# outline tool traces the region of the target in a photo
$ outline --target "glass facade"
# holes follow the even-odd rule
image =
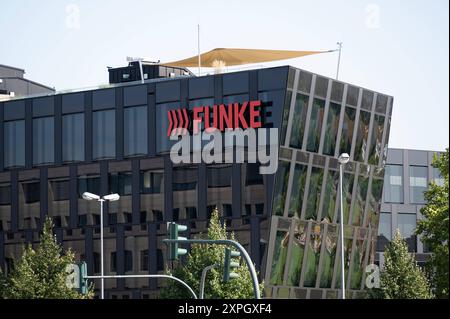
[[[385,168],[386,174],[385,172],[384,187],[384,201],[390,203],[403,203],[404,200],[403,195],[403,165],[386,165]]]
[[[416,237],[415,233],[416,225],[416,220],[417,218],[415,214],[413,214],[399,213],[397,217],[398,221],[398,229],[401,235],[406,241],[408,245],[409,251],[413,252],[416,251]]]
[[[70,114],[62,116],[62,158],[64,162],[69,162],[84,161],[85,157],[85,121],[83,113],[79,113],[75,114]]]
[[[308,100],[309,100],[308,96],[301,94],[297,94],[294,108],[294,112],[292,124],[292,130],[290,142],[290,146],[296,148],[302,148],[302,141],[304,133],[304,128],[305,124],[308,105]]]
[[[25,165],[25,120],[19,120],[17,121],[4,122],[4,167],[20,167]]]
[[[115,150],[116,145],[115,114],[115,110],[109,110],[105,111],[99,111],[93,112],[93,159],[101,159],[114,158],[115,156],[116,148]]]
[[[138,107],[131,107],[124,109],[124,155],[127,156],[139,155],[143,155],[147,154],[148,147],[147,112],[147,106],[140,106]]]
[[[409,168],[410,178],[410,182],[409,186],[410,192],[410,203],[423,204],[425,203],[424,193],[427,189],[428,185],[428,168],[421,166],[410,166]]]
[[[0,147],[4,154],[0,164],[0,230],[6,244],[0,247],[0,266],[4,265],[17,256],[21,242],[37,238],[43,218],[48,214],[53,219],[58,240],[76,251],[76,261],[87,261],[89,274],[98,274],[100,270],[100,206],[98,202],[84,200],[81,195],[86,191],[101,195],[118,192],[121,200],[105,204],[105,271],[119,274],[132,273],[162,273],[173,265],[167,262],[166,247],[162,240],[167,237],[166,222],[175,221],[188,226],[188,237],[194,237],[206,232],[212,210],[217,206],[222,221],[249,253],[266,285],[265,290],[272,297],[334,298],[338,297],[339,255],[339,165],[336,158],[341,150],[356,154],[346,166],[344,177],[345,254],[349,289],[360,292],[363,287],[361,270],[372,261],[379,216],[379,201],[384,180],[376,168],[382,163],[387,140],[384,124],[390,122],[390,96],[386,102],[386,112],[373,113],[361,89],[307,72],[285,67],[252,71],[236,72],[219,77],[181,78],[121,86],[105,89],[50,96],[54,106],[36,110],[33,114],[6,111],[6,102],[0,103],[1,117],[0,127],[4,134]],[[260,175],[258,163],[197,164],[174,164],[167,153],[173,143],[167,136],[169,110],[225,103],[241,102],[251,99],[261,99],[264,106],[260,112],[264,128],[281,128],[282,145],[279,149],[278,168],[274,175]],[[165,280],[133,279],[106,280],[107,297],[145,295],[155,297],[159,288],[165,285]],[[363,112],[369,114],[369,126],[365,125]],[[357,154],[357,142],[365,153]],[[27,169],[10,169],[23,166]],[[101,282],[94,280],[97,288]]]
[[[42,118],[37,118],[33,119],[33,164],[37,165],[42,164],[48,164],[54,161],[54,117],[44,117]]]
[[[336,144],[337,135],[338,131],[340,114],[341,109],[341,105],[331,102],[329,106],[329,110],[326,125],[325,133],[325,137],[323,149],[323,154],[334,156]]]
[[[325,101],[320,99],[315,98],[313,102],[311,114],[309,131],[307,145],[306,150],[313,152],[317,152],[318,150],[320,140],[324,111],[325,105]]]

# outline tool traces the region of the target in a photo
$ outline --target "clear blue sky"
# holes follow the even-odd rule
[[[218,47],[307,50],[335,49],[337,40],[344,42],[340,76],[341,80],[391,95],[395,97],[390,147],[442,150],[449,145],[449,0],[384,0],[376,1],[352,0],[266,1],[260,0],[194,1],[144,1],[134,0],[84,1],[16,0],[2,3],[0,13],[0,63],[24,68],[28,78],[54,87],[58,90],[91,86],[108,82],[106,66],[124,66],[126,56],[140,56],[168,61],[195,55],[197,51],[197,24],[201,25],[201,47],[203,51]],[[332,53],[277,62],[276,66],[288,64],[331,77],[335,77],[337,54]]]

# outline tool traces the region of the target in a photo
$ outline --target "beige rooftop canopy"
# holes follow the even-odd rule
[[[229,66],[265,62],[294,58],[333,51],[301,51],[279,50],[244,49],[221,48],[217,48],[200,55],[202,67],[216,67],[219,65]],[[199,63],[198,59],[198,55],[182,60],[165,63],[162,64],[169,66],[186,67],[197,67]]]

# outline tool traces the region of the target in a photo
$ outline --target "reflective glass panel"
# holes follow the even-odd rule
[[[313,152],[317,152],[319,145],[322,126],[324,111],[325,105],[325,101],[320,99],[314,99],[311,114],[310,120],[310,124],[307,145],[307,150]]]
[[[317,217],[317,214],[319,207],[320,198],[322,185],[323,175],[323,169],[318,167],[313,167],[311,172],[307,202],[305,217],[306,220],[313,219],[314,221]]]
[[[277,231],[276,235],[274,248],[273,255],[273,259],[271,267],[271,274],[269,283],[272,285],[280,285],[283,283],[284,271],[286,261],[289,239],[289,232],[285,231]]]
[[[283,216],[285,203],[287,187],[288,182],[289,174],[290,163],[285,161],[279,161],[279,164],[275,181],[274,193],[273,214]]]
[[[73,161],[84,161],[85,145],[85,132],[84,113],[74,114],[64,115],[62,118],[62,154],[64,162]]]
[[[352,108],[346,107],[345,112],[342,130],[341,137],[339,152],[340,154],[345,153],[350,154],[353,134],[354,128],[354,123],[356,114],[356,110]]]
[[[7,167],[17,167],[25,165],[25,120],[20,120],[18,121],[12,121],[4,123],[4,165],[7,169]]]
[[[323,154],[334,156],[335,151],[336,141],[339,124],[339,120],[341,108],[341,105],[331,102],[329,106],[329,111],[326,124],[325,134],[325,138],[323,148]]]
[[[302,146],[302,142],[306,120],[306,116],[308,105],[308,100],[309,100],[308,96],[301,94],[297,94],[294,109],[294,113],[292,121],[292,125],[290,141],[290,147],[299,148],[299,150]]]
[[[391,203],[403,203],[403,166],[399,165],[385,165],[384,190],[384,202]]]
[[[109,110],[107,111],[99,111],[93,112],[93,158],[96,159],[115,158],[115,145],[116,141],[115,130],[115,110]]]
[[[382,156],[382,148],[381,150],[382,139],[384,127],[384,116],[379,115],[375,114],[371,138],[369,156],[369,163],[375,165],[377,165],[381,156]]]
[[[130,107],[124,109],[124,155],[126,156],[141,155],[146,155],[148,147],[147,139],[148,141],[147,120],[147,106],[140,106],[138,107]]]
[[[33,164],[43,164],[52,163],[54,160],[54,117],[44,117],[42,118],[37,118],[33,119]]]
[[[410,202],[412,203],[421,204],[425,203],[424,193],[427,189],[428,185],[427,178],[428,180],[428,168],[420,166],[410,166]]]
[[[291,194],[289,203],[288,216],[291,217],[295,217],[300,218],[303,201],[304,191],[306,181],[307,171],[307,165],[297,164],[295,166],[293,179],[292,184]]]
[[[366,158],[367,142],[370,120],[370,113],[368,112],[362,111],[361,110],[359,119],[357,135],[355,147],[355,152],[354,156],[355,160],[362,162],[364,162],[365,156]]]

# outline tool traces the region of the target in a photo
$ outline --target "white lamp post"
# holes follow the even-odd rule
[[[120,197],[118,193],[106,195],[102,197],[93,193],[85,192],[82,195],[83,199],[88,200],[96,200],[100,202],[100,245],[101,273],[101,299],[104,299],[104,263],[103,246],[104,248],[103,241],[103,202],[108,201],[115,201],[119,200]]]
[[[341,283],[342,295],[342,299],[345,299],[345,273],[344,250],[344,231],[343,208],[343,166],[348,162],[350,157],[347,153],[343,153],[339,156],[338,160],[340,164],[339,166],[340,170],[339,178],[340,198],[340,231],[341,253]]]

